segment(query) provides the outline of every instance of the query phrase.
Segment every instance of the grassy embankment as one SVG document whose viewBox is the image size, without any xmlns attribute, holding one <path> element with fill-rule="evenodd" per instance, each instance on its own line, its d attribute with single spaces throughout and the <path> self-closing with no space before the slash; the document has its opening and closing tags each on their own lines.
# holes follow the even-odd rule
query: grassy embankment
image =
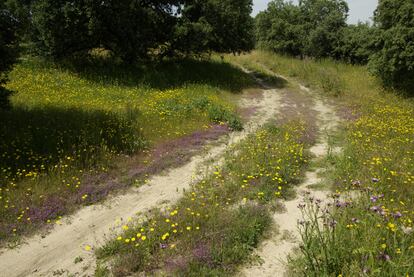
<svg viewBox="0 0 414 277">
<path fill-rule="evenodd" d="M 61 66 L 31 58 L 22 60 L 11 74 L 7 89 L 14 92 L 10 99 L 10 108 L 0 110 L 0 228 L 0 241 L 11 241 L 45 224 L 59 224 L 61 216 L 72 211 L 76 206 L 94 203 L 122 184 L 105 183 L 105 174 L 109 171 L 121 171 L 117 166 L 125 156 L 141 152 L 156 144 L 184 136 L 198 130 L 208 130 L 212 123 L 225 123 L 234 129 L 241 129 L 241 122 L 235 111 L 235 100 L 243 89 L 253 85 L 252 78 L 228 64 L 211 61 L 172 61 L 154 65 L 135 66 L 118 64 L 108 60 L 92 60 L 79 65 L 70 64 Z M 95 174 L 104 178 L 93 183 Z"/>
<path fill-rule="evenodd" d="M 300 255 L 293 260 L 291 275 L 308 276 L 412 276 L 414 272 L 414 235 L 413 231 L 414 205 L 414 101 L 400 96 L 396 92 L 384 90 L 377 80 L 369 74 L 365 67 L 348 65 L 330 61 L 302 61 L 259 51 L 251 54 L 230 59 L 247 66 L 263 68 L 263 65 L 275 72 L 295 79 L 327 95 L 334 95 L 333 101 L 337 102 L 339 114 L 343 116 L 344 132 L 339 133 L 336 143 L 340 142 L 343 147 L 343 154 L 336 156 L 330 156 L 326 162 L 330 164 L 327 182 L 331 183 L 335 192 L 332 207 L 326 211 L 310 201 L 304 210 L 305 220 L 300 227 L 303 238 Z"/>
<path fill-rule="evenodd" d="M 143 220 L 138 219 L 123 227 L 124 232 L 96 251 L 98 262 L 97 276 L 106 276 L 110 272 L 115 276 L 127 276 L 138 272 L 151 275 L 196 276 L 227 276 L 236 272 L 238 266 L 250 258 L 251 253 L 270 226 L 272 210 L 277 207 L 278 198 L 291 197 L 293 185 L 299 182 L 307 159 L 305 148 L 309 146 L 303 142 L 306 127 L 299 121 L 287 123 L 279 127 L 269 126 L 253 134 L 229 151 L 223 166 L 193 185 L 178 203 L 170 207 L 150 213 Z"/>
</svg>

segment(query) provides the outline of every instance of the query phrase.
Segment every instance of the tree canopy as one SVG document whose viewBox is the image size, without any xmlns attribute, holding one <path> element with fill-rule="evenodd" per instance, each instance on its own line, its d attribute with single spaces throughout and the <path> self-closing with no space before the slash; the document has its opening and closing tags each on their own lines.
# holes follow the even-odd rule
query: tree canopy
<svg viewBox="0 0 414 277">
<path fill-rule="evenodd" d="M 132 62 L 155 55 L 162 57 L 166 55 L 196 54 L 208 52 L 237 53 L 251 50 L 255 46 L 280 53 L 299 57 L 326 58 L 340 59 L 351 63 L 368 64 L 373 73 L 380 77 L 385 85 L 400 88 L 414 88 L 414 2 L 402 0 L 380 0 L 374 19 L 374 26 L 363 22 L 356 25 L 347 25 L 348 7 L 345 0 L 300 0 L 298 6 L 283 0 L 272 0 L 266 10 L 258 14 L 254 20 L 250 15 L 252 11 L 252 0 L 80 0 L 76 1 L 64 0 L 5 0 L 0 3 L 0 85 L 4 83 L 8 72 L 18 56 L 19 44 L 22 40 L 29 41 L 35 53 L 58 60 L 79 53 L 86 53 L 95 48 L 105 48 L 124 61 Z"/>
<path fill-rule="evenodd" d="M 414 89 L 414 2 L 402 0 L 380 0 L 375 15 L 373 25 L 366 23 L 359 23 L 355 25 L 347 25 L 348 7 L 344 0 L 300 0 L 298 6 L 283 0 L 274 0 L 269 3 L 267 10 L 258 14 L 255 20 L 255 31 L 258 47 L 293 56 L 339 59 L 354 64 L 368 64 L 373 73 L 383 81 L 384 85 L 411 91 Z"/>
<path fill-rule="evenodd" d="M 7 79 L 7 73 L 15 62 L 18 56 L 18 27 L 19 23 L 18 19 L 14 16 L 4 3 L 0 3 L 0 86 L 4 84 Z"/>
<path fill-rule="evenodd" d="M 145 58 L 149 53 L 172 53 L 176 52 L 189 53 L 197 53 L 209 51 L 227 52 L 227 53 L 251 50 L 255 44 L 252 36 L 253 20 L 250 16 L 252 9 L 252 0 L 246 0 L 130 0 L 82 0 L 78 1 L 56 0 L 33 0 L 30 4 L 32 15 L 32 38 L 41 54 L 53 57 L 58 59 L 82 51 L 86 51 L 99 46 L 110 50 L 127 62 L 141 58 Z"/>
<path fill-rule="evenodd" d="M 380 0 L 375 15 L 375 22 L 380 31 L 380 35 L 376 46 L 378 50 L 371 57 L 370 65 L 373 70 L 383 81 L 385 85 L 412 91 L 414 90 L 414 1 L 398 0 Z"/>
<path fill-rule="evenodd" d="M 334 57 L 337 55 L 336 50 L 340 38 L 338 34 L 346 25 L 346 21 L 348 13 L 348 7 L 345 1 L 341 0 L 303 0 L 297 5 L 281 0 L 275 0 L 270 2 L 266 11 L 259 13 L 256 19 L 256 35 L 259 47 L 262 47 L 286 54 L 298 56 L 308 56 L 317 58 L 328 57 Z"/>
</svg>

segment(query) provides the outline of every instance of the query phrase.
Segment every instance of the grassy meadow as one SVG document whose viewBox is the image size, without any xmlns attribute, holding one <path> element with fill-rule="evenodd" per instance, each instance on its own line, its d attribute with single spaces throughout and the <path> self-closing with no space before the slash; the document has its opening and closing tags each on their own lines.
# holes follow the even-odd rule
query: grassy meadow
<svg viewBox="0 0 414 277">
<path fill-rule="evenodd" d="M 252 54 L 226 58 L 250 68 L 259 68 L 263 71 L 269 70 L 296 80 L 329 97 L 337 106 L 337 110 L 342 119 L 344 131 L 339 132 L 332 141 L 332 146 L 343 146 L 343 153 L 336 156 L 330 156 L 326 162 L 330 166 L 325 178 L 333 190 L 331 208 L 325 209 L 310 200 L 304 210 L 305 220 L 300 227 L 302 238 L 300 253 L 292 259 L 290 275 L 302 276 L 412 276 L 414 272 L 414 238 L 413 234 L 414 206 L 413 186 L 414 182 L 414 101 L 410 98 L 405 98 L 397 92 L 384 90 L 376 79 L 370 75 L 366 67 L 349 65 L 327 60 L 319 61 L 299 60 L 255 50 Z"/>
<path fill-rule="evenodd" d="M 236 111 L 236 101 L 244 88 L 253 87 L 253 81 L 249 76 L 229 64 L 214 61 L 178 60 L 138 65 L 128 65 L 104 58 L 93 58 L 79 62 L 68 62 L 58 65 L 36 58 L 23 58 L 10 75 L 10 80 L 6 88 L 12 93 L 5 108 L 0 109 L 0 156 L 0 241 L 10 241 L 45 224 L 59 224 L 62 216 L 80 205 L 96 202 L 108 194 L 110 190 L 118 188 L 116 183 L 107 187 L 99 185 L 110 167 L 116 167 L 113 160 L 145 151 L 158 144 L 188 135 L 196 131 L 209 129 L 214 124 L 224 124 L 235 130 L 242 129 L 242 122 Z M 90 179 L 97 179 L 97 184 L 91 184 Z"/>
<path fill-rule="evenodd" d="M 272 210 L 277 209 L 279 199 L 292 197 L 294 185 L 299 182 L 308 159 L 307 144 L 303 142 L 306 127 L 302 122 L 294 121 L 278 127 L 270 125 L 249 136 L 246 140 L 228 150 L 224 165 L 193 185 L 191 190 L 187 191 L 179 202 L 173 206 L 152 212 L 123 226 L 124 232 L 116 236 L 96 251 L 98 262 L 97 276 L 129 276 L 135 273 L 160 276 L 230 276 L 237 272 L 238 266 L 251 259 L 251 253 L 266 233 L 270 231 Z"/>
</svg>

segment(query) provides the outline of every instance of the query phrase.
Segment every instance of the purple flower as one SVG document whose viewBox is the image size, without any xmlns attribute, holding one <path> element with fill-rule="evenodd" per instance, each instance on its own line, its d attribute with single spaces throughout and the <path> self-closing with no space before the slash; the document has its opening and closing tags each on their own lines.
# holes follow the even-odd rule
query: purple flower
<svg viewBox="0 0 414 277">
<path fill-rule="evenodd" d="M 378 206 L 374 206 L 369 209 L 374 212 L 378 212 L 382 209 Z"/>
<path fill-rule="evenodd" d="M 349 206 L 349 202 L 343 202 L 338 200 L 337 202 L 336 200 L 336 207 L 340 208 L 344 208 L 348 206 Z"/>
<path fill-rule="evenodd" d="M 167 248 L 167 244 L 160 243 L 160 248 L 162 249 L 166 249 Z"/>
<path fill-rule="evenodd" d="M 379 179 L 377 178 L 372 178 L 372 182 L 375 183 L 379 182 Z"/>
<path fill-rule="evenodd" d="M 391 260 L 390 256 L 385 253 L 380 253 L 380 256 L 379 254 L 378 259 L 385 261 L 389 261 Z"/>
<path fill-rule="evenodd" d="M 338 222 L 336 220 L 332 220 L 329 225 L 331 226 L 329 227 L 335 228 L 335 226 L 336 226 Z"/>
<path fill-rule="evenodd" d="M 371 202 L 375 202 L 373 203 L 377 202 L 378 198 L 378 196 L 371 196 L 370 198 Z"/>
<path fill-rule="evenodd" d="M 393 214 L 393 216 L 396 220 L 397 219 L 402 217 L 402 214 L 399 212 L 397 212 Z"/>
</svg>

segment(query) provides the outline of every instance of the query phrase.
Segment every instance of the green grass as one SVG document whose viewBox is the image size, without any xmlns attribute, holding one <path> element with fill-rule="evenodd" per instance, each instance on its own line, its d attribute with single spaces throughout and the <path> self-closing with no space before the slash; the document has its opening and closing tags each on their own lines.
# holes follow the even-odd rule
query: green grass
<svg viewBox="0 0 414 277">
<path fill-rule="evenodd" d="M 252 135 L 228 152 L 224 166 L 194 185 L 176 205 L 146 215 L 144 223 L 138 220 L 122 227 L 125 231 L 96 251 L 100 274 L 105 271 L 105 264 L 114 276 L 128 276 L 135 273 L 140 273 L 152 275 L 163 274 L 170 276 L 228 276 L 234 274 L 239 266 L 251 258 L 251 253 L 270 226 L 272 210 L 276 205 L 277 199 L 291 196 L 294 186 L 301 179 L 307 156 L 304 144 L 300 142 L 305 127 L 299 122 L 291 122 L 281 127 L 269 126 Z"/>
<path fill-rule="evenodd" d="M 124 65 L 111 60 L 96 57 L 86 61 L 68 62 L 58 65 L 35 58 L 24 58 L 11 73 L 7 89 L 13 92 L 8 107 L 0 110 L 0 222 L 0 241 L 12 239 L 48 223 L 58 222 L 61 216 L 73 210 L 73 206 L 91 203 L 109 192 L 90 184 L 94 175 L 104 173 L 125 154 L 132 155 L 160 143 L 190 134 L 197 130 L 205 130 L 212 123 L 225 123 L 235 130 L 242 129 L 241 121 L 236 112 L 236 101 L 244 88 L 253 87 L 254 83 L 250 76 L 227 63 L 211 61 L 173 60 L 160 63 L 137 65 Z"/>
<path fill-rule="evenodd" d="M 292 78 L 328 96 L 336 96 L 330 99 L 336 102 L 338 113 L 343 119 L 344 132 L 340 132 L 335 140 L 340 141 L 344 147 L 342 155 L 329 157 L 326 163 L 331 166 L 327 180 L 334 180 L 334 190 L 333 207 L 327 211 L 310 202 L 304 210 L 305 221 L 301 227 L 302 240 L 301 251 L 291 262 L 291 276 L 411 276 L 414 272 L 414 238 L 413 234 L 414 206 L 414 104 L 412 100 L 401 97 L 396 92 L 384 90 L 376 79 L 362 66 L 354 66 L 326 60 L 322 61 L 299 60 L 259 51 L 249 55 L 233 58 L 233 62 L 269 68 L 275 72 Z"/>
</svg>

